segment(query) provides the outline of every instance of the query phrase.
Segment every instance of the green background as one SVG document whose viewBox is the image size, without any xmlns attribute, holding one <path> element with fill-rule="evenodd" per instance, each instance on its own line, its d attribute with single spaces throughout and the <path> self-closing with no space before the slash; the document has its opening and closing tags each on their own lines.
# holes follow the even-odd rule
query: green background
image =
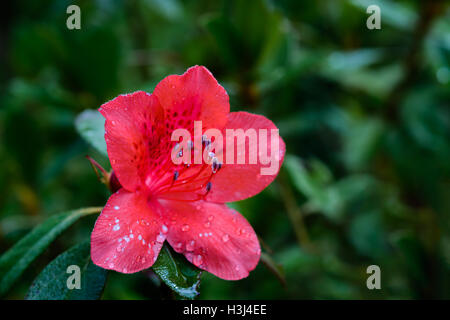
<svg viewBox="0 0 450 320">
<path fill-rule="evenodd" d="M 197 64 L 206 66 L 226 89 L 230 97 L 232 111 L 244 110 L 265 115 L 276 123 L 287 146 L 287 156 L 279 176 L 273 184 L 254 198 L 232 204 L 249 220 L 264 243 L 264 250 L 279 267 L 278 277 L 261 263 L 246 279 L 237 282 L 225 281 L 204 272 L 200 289 L 200 299 L 393 299 L 450 298 L 450 37 L 450 12 L 444 1 L 288 0 L 190 1 L 168 0 L 116 1 L 112 0 L 80 1 L 9 1 L 3 4 L 0 34 L 0 252 L 4 252 L 48 216 L 74 208 L 104 205 L 109 193 L 97 180 L 84 155 L 89 154 L 109 170 L 109 161 L 87 144 L 76 132 L 73 119 L 83 110 L 96 108 L 119 94 L 141 90 L 151 92 L 156 84 L 168 74 L 181 74 L 189 67 Z M 94 215 L 83 219 L 66 232 L 29 268 L 6 298 L 22 299 L 34 278 L 53 258 L 73 245 L 89 238 L 95 219 Z M 166 295 L 152 276 L 145 273 L 126 275 L 111 272 L 103 297 L 110 299 L 158 299 Z M 68 30 L 66 9 L 72 3 L 81 7 L 81 30 Z M 376 3 L 381 9 L 381 30 L 368 30 L 366 7 Z M 373 263 L 381 268 L 381 290 L 368 290 L 366 268 Z"/>
</svg>

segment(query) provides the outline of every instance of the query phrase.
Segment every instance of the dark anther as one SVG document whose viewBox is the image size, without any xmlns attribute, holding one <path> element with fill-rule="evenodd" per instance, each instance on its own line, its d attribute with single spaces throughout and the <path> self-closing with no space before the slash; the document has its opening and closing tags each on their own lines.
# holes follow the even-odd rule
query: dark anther
<svg viewBox="0 0 450 320">
<path fill-rule="evenodd" d="M 220 170 L 221 167 L 222 169 L 222 163 L 220 163 L 218 159 L 215 156 L 212 160 L 212 164 L 211 168 L 213 173 L 215 173 Z"/>
<path fill-rule="evenodd" d="M 215 156 L 212 160 L 212 172 L 215 173 L 220 170 L 221 166 L 222 168 L 222 162 L 221 164 Z"/>
<path fill-rule="evenodd" d="M 210 147 L 208 146 L 212 143 L 211 142 L 207 137 L 206 135 L 202 135 L 202 144 L 205 148 Z"/>
<path fill-rule="evenodd" d="M 179 172 L 178 171 L 174 171 L 174 173 L 173 180 L 176 181 L 177 180 L 179 176 Z"/>
<path fill-rule="evenodd" d="M 211 191 L 212 183 L 210 182 L 208 182 L 206 186 L 206 193 L 209 193 L 210 189 Z"/>
<path fill-rule="evenodd" d="M 178 157 L 182 157 L 183 155 L 183 150 L 180 150 L 178 154 Z"/>
</svg>

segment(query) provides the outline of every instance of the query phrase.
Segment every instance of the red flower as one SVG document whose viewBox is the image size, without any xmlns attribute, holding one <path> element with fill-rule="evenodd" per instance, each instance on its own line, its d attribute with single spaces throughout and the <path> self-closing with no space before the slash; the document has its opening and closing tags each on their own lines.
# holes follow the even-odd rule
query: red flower
<svg viewBox="0 0 450 320">
<path fill-rule="evenodd" d="M 141 91 L 126 95 L 121 95 L 102 105 L 99 110 L 106 119 L 105 136 L 109 158 L 113 169 L 122 187 L 110 197 L 96 223 L 91 236 L 91 254 L 93 262 L 100 267 L 124 273 L 134 273 L 150 267 L 154 263 L 163 244 L 167 240 L 174 250 L 185 255 L 188 260 L 197 266 L 223 279 L 234 280 L 246 277 L 257 265 L 261 251 L 256 234 L 244 217 L 234 210 L 227 207 L 224 203 L 241 200 L 256 195 L 272 182 L 279 170 L 271 175 L 260 175 L 260 169 L 264 167 L 259 161 L 255 164 L 230 164 L 213 161 L 209 164 L 175 165 L 171 159 L 171 153 L 177 142 L 170 140 L 173 129 L 184 128 L 193 133 L 194 121 L 201 120 L 203 129 L 216 128 L 225 134 L 225 129 L 276 129 L 275 125 L 265 117 L 244 112 L 229 112 L 229 101 L 227 93 L 207 69 L 201 66 L 196 66 L 187 70 L 185 74 L 168 76 L 159 83 L 151 95 Z M 279 137 L 279 153 L 275 155 L 281 166 L 286 146 Z M 203 148 L 212 141 L 204 138 Z M 245 142 L 247 148 L 250 142 Z"/>
</svg>

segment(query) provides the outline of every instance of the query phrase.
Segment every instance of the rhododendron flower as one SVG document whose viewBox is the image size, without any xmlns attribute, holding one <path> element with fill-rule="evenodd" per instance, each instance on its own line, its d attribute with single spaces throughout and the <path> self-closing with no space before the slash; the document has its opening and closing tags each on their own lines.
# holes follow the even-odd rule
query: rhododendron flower
<svg viewBox="0 0 450 320">
<path fill-rule="evenodd" d="M 108 154 L 112 168 L 122 187 L 111 196 L 97 220 L 91 236 L 91 254 L 93 262 L 100 267 L 124 273 L 133 273 L 152 267 L 165 240 L 176 252 L 181 253 L 194 265 L 223 279 L 234 280 L 246 277 L 256 266 L 260 257 L 261 249 L 255 232 L 243 216 L 224 203 L 242 200 L 255 195 L 271 183 L 277 174 L 262 175 L 260 169 L 265 166 L 260 161 L 254 164 L 230 164 L 217 161 L 213 152 L 209 152 L 212 162 L 197 164 L 185 163 L 175 164 L 171 157 L 172 151 L 178 146 L 176 141 L 172 141 L 171 132 L 181 127 L 193 133 L 194 121 L 202 121 L 203 130 L 216 128 L 225 134 L 225 129 L 250 129 L 270 131 L 278 128 L 265 117 L 244 112 L 229 112 L 229 99 L 225 90 L 205 67 L 196 66 L 189 69 L 182 75 L 171 75 L 162 80 L 151 95 L 142 91 L 120 96 L 102 105 L 99 110 L 105 118 L 105 136 Z M 278 150 L 275 157 L 281 165 L 285 151 L 284 141 L 276 135 Z M 210 148 L 211 139 L 203 134 L 201 148 Z M 248 138 L 240 142 L 248 151 L 251 143 Z M 271 153 L 271 146 L 268 142 L 267 153 Z"/>
</svg>

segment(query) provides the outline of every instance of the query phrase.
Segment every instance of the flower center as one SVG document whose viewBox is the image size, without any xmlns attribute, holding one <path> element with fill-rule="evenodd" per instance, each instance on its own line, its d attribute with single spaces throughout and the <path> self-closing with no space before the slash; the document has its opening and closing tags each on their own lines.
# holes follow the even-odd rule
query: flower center
<svg viewBox="0 0 450 320">
<path fill-rule="evenodd" d="M 156 173 L 152 173 L 147 179 L 146 184 L 153 195 L 161 196 L 166 199 L 173 197 L 180 201 L 196 201 L 204 199 L 211 190 L 213 186 L 212 179 L 215 174 L 224 166 L 216 156 L 215 153 L 210 151 L 211 145 L 211 140 L 204 135 L 202 137 L 202 146 L 200 151 L 202 155 L 205 150 L 208 151 L 209 163 L 202 162 L 201 164 L 182 163 L 178 165 L 174 164 L 171 158 L 167 157 Z M 191 153 L 191 160 L 193 158 L 195 150 L 192 141 L 187 141 L 187 148 Z M 176 143 L 174 150 L 179 158 L 183 157 L 183 149 Z M 189 197 L 176 197 L 180 194 L 189 194 Z"/>
</svg>

